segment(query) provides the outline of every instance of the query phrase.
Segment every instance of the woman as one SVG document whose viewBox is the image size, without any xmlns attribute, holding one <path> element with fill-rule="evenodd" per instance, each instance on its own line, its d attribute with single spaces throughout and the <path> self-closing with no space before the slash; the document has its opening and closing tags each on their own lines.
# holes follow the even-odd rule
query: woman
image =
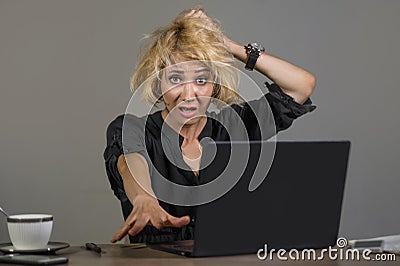
<svg viewBox="0 0 400 266">
<path fill-rule="evenodd" d="M 266 138 L 271 136 L 261 136 L 264 128 L 270 128 L 272 124 L 252 122 L 256 112 L 265 112 L 264 116 L 268 116 L 268 103 L 272 111 L 273 123 L 274 132 L 288 128 L 296 118 L 314 109 L 309 98 L 315 86 L 315 77 L 307 71 L 266 53 L 256 45 L 243 46 L 226 37 L 214 21 L 201 9 L 183 11 L 170 26 L 155 31 L 146 51 L 142 55 L 131 81 L 132 90 L 137 90 L 142 84 L 144 100 L 161 102 L 166 106 L 163 110 L 144 117 L 128 116 L 119 116 L 109 126 L 107 132 L 107 147 L 104 153 L 107 173 L 116 196 L 120 199 L 124 212 L 125 222 L 110 242 L 116 242 L 129 233 L 131 242 L 157 242 L 192 239 L 195 223 L 192 207 L 180 206 L 157 200 L 153 191 L 155 171 L 174 183 L 187 186 L 201 184 L 201 160 L 203 148 L 200 142 L 203 138 L 208 137 L 214 140 L 230 140 L 227 130 L 235 131 L 238 122 L 233 117 L 238 115 L 244 124 L 250 139 Z M 247 69 L 255 69 L 273 81 L 272 85 L 267 84 L 270 92 L 260 99 L 251 103 L 240 103 L 240 98 L 234 90 L 235 76 L 223 67 L 218 67 L 219 63 L 224 66 L 233 65 L 235 58 L 245 63 Z M 163 148 L 162 135 L 163 128 L 169 129 L 171 134 L 178 139 L 179 146 L 176 161 L 167 156 Z M 220 113 L 210 115 L 206 111 L 212 99 L 216 99 L 223 103 L 231 104 L 231 108 L 223 108 Z M 122 141 L 122 124 L 130 126 Z M 208 61 L 219 62 L 214 65 Z"/>
</svg>

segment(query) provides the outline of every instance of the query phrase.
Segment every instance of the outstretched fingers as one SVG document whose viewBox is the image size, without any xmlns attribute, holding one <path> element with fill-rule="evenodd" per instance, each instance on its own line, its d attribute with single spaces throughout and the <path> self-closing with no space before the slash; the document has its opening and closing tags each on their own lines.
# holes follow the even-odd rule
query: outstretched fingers
<svg viewBox="0 0 400 266">
<path fill-rule="evenodd" d="M 172 216 L 159 206 L 158 202 L 142 200 L 143 201 L 138 200 L 135 204 L 136 206 L 128 217 L 125 222 L 120 228 L 116 234 L 112 237 L 111 242 L 114 243 L 120 240 L 128 234 L 133 236 L 139 233 L 143 230 L 146 225 L 151 225 L 158 229 L 166 227 L 181 227 L 186 225 L 190 223 L 190 216 L 176 217 Z"/>
<path fill-rule="evenodd" d="M 165 227 L 181 227 L 186 225 L 190 223 L 190 217 L 188 216 L 179 217 L 175 217 L 166 213 L 165 215 L 157 217 L 153 217 L 149 222 L 148 224 L 153 226 L 158 229 L 161 229 Z"/>
<path fill-rule="evenodd" d="M 166 226 L 171 227 L 181 227 L 186 225 L 190 223 L 190 218 L 189 216 L 177 217 L 176 217 L 169 215 L 167 222 L 166 221 Z"/>
<path fill-rule="evenodd" d="M 132 223 L 133 224 L 131 221 L 127 220 L 120 228 L 116 234 L 112 237 L 111 242 L 112 243 L 114 243 L 120 240 L 126 235 L 127 235 L 129 231 L 132 227 Z"/>
<path fill-rule="evenodd" d="M 137 234 L 142 231 L 145 226 L 146 226 L 147 222 L 146 220 L 142 219 L 140 220 L 136 220 L 136 221 L 128 232 L 129 234 L 129 235 L 133 236 Z"/>
</svg>

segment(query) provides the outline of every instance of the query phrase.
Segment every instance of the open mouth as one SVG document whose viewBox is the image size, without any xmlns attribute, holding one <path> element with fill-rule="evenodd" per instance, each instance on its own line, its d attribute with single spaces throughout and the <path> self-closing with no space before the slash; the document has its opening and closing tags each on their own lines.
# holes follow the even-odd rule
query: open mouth
<svg viewBox="0 0 400 266">
<path fill-rule="evenodd" d="M 183 112 L 191 112 L 197 110 L 197 108 L 195 107 L 179 107 L 179 110 Z"/>
<path fill-rule="evenodd" d="M 184 106 L 177 108 L 179 109 L 179 113 L 186 118 L 192 117 L 192 116 L 196 114 L 197 110 L 197 107 L 182 107 Z"/>
</svg>

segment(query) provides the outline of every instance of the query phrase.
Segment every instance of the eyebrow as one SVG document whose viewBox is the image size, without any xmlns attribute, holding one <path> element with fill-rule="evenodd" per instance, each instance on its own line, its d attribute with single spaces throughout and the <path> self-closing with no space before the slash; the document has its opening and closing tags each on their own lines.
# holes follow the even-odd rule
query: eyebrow
<svg viewBox="0 0 400 266">
<path fill-rule="evenodd" d="M 196 70 L 195 69 L 194 73 L 207 72 L 212 72 L 207 68 L 204 68 Z"/>
<path fill-rule="evenodd" d="M 172 69 L 174 70 L 169 71 L 169 74 L 174 73 L 179 74 L 183 74 L 186 72 L 182 70 Z M 207 68 L 201 68 L 203 69 L 198 69 L 194 71 L 194 73 L 207 72 L 212 72 Z"/>
<path fill-rule="evenodd" d="M 172 70 L 168 72 L 170 74 L 171 73 L 184 74 L 184 71 L 178 70 Z"/>
</svg>

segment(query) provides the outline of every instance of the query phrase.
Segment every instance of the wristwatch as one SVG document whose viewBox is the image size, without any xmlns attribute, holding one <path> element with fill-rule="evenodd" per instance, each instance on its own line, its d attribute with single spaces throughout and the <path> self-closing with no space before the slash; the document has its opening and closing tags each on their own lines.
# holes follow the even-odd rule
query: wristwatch
<svg viewBox="0 0 400 266">
<path fill-rule="evenodd" d="M 246 50 L 248 57 L 245 67 L 246 70 L 250 70 L 251 71 L 254 69 L 256 62 L 258 58 L 265 50 L 266 49 L 259 44 L 254 42 L 255 43 L 250 43 L 246 46 L 244 46 Z"/>
</svg>

